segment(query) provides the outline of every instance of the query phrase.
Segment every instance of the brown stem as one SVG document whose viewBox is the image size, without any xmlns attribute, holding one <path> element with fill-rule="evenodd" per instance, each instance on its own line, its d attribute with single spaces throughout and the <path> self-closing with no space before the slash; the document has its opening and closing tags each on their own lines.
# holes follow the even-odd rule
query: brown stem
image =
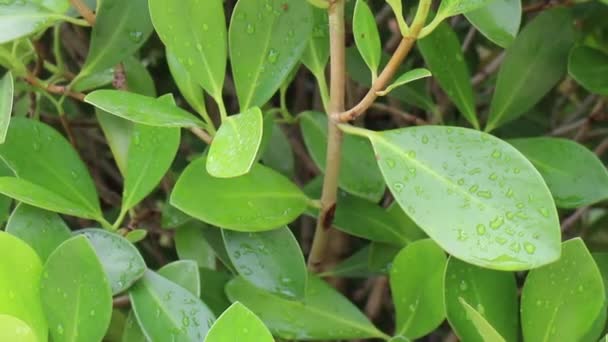
<svg viewBox="0 0 608 342">
<path fill-rule="evenodd" d="M 53 85 L 52 84 L 46 85 L 42 84 L 35 76 L 31 74 L 27 74 L 24 78 L 26 82 L 27 82 L 33 86 L 47 91 L 55 94 L 66 95 L 82 102 L 85 98 L 85 94 L 76 92 L 69 91 L 65 86 Z"/>
<path fill-rule="evenodd" d="M 121 296 L 113 298 L 113 307 L 116 308 L 130 308 L 130 302 L 129 297 L 128 295 L 124 295 L 122 296 Z"/>
<path fill-rule="evenodd" d="M 80 15 L 92 26 L 94 26 L 96 21 L 96 16 L 90 8 L 81 0 L 70 0 L 71 3 Z"/>
</svg>

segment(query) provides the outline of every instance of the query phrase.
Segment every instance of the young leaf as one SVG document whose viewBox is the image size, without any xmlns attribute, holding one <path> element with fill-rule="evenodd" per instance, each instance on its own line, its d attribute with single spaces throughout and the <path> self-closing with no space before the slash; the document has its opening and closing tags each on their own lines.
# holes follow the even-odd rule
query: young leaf
<svg viewBox="0 0 608 342">
<path fill-rule="evenodd" d="M 114 295 L 121 293 L 127 289 L 139 279 L 142 277 L 146 269 L 146 265 L 138 250 L 128 241 L 120 235 L 100 229 L 85 229 L 77 231 L 77 233 L 86 236 L 94 249 L 101 263 L 111 287 L 112 293 Z"/>
<path fill-rule="evenodd" d="M 6 232 L 12 234 L 28 244 L 34 249 L 42 261 L 44 262 L 53 251 L 62 243 L 71 237 L 70 230 L 59 215 L 22 203 L 20 203 L 13 211 L 6 225 Z"/>
<path fill-rule="evenodd" d="M 33 1 L 24 1 L 22 2 L 14 1 L 0 3 L 0 44 L 1 44 L 27 36 L 40 31 L 62 19 L 61 15 L 50 10 Z"/>
<path fill-rule="evenodd" d="M 8 315 L 0 314 L 0 340 L 5 341 L 28 342 L 39 342 L 39 341 L 31 327 L 21 320 L 15 317 Z"/>
<path fill-rule="evenodd" d="M 386 89 L 382 91 L 375 93 L 380 96 L 384 96 L 390 93 L 394 89 L 401 86 L 417 80 L 432 76 L 431 72 L 424 68 L 413 69 L 408 71 L 404 73 L 400 76 L 390 85 Z"/>
<path fill-rule="evenodd" d="M 25 243 L 17 238 L 0 230 L 0 314 L 6 314 L 21 320 L 33 330 L 38 341 L 47 342 L 48 329 L 47 324 L 40 301 L 40 291 L 38 287 L 42 273 L 42 264 L 36 252 Z M 4 331 L 0 328 L 0 337 Z"/>
<path fill-rule="evenodd" d="M 180 260 L 167 264 L 158 270 L 158 274 L 181 286 L 195 296 L 199 298 L 201 291 L 201 283 L 198 264 L 194 261 L 190 260 Z"/>
<path fill-rule="evenodd" d="M 320 75 L 324 78 L 325 69 L 329 58 L 329 39 L 328 16 L 326 10 L 314 9 L 312 11 L 313 24 L 312 35 L 302 55 L 301 61 L 318 79 Z"/>
<path fill-rule="evenodd" d="M 448 261 L 445 271 L 444 282 L 445 291 L 444 298 L 448 321 L 460 339 L 468 341 L 489 341 L 481 334 L 475 321 L 470 318 L 470 312 L 461 303 L 462 299 L 473 307 L 483 319 L 508 341 L 518 341 L 518 312 L 517 289 L 514 274 L 480 268 L 451 257 Z"/>
<path fill-rule="evenodd" d="M 566 70 L 566 62 L 568 53 L 575 39 L 575 34 L 572 24 L 572 18 L 568 10 L 564 8 L 557 8 L 544 11 L 536 17 L 525 27 L 517 38 L 507 50 L 505 58 L 499 72 L 493 99 L 491 105 L 489 118 L 485 130 L 489 132 L 499 126 L 515 119 L 531 109 L 563 76 Z"/>
<path fill-rule="evenodd" d="M 287 226 L 272 231 L 253 233 L 245 233 L 222 230 L 225 245 L 232 263 L 243 278 L 257 287 L 276 294 L 297 299 L 304 299 L 307 279 L 307 271 L 305 261 L 297 241 Z"/>
<path fill-rule="evenodd" d="M 10 121 L 13 103 L 13 96 L 14 92 L 13 77 L 11 72 L 7 72 L 0 80 L 0 144 L 4 143 L 7 133 Z"/>
<path fill-rule="evenodd" d="M 204 342 L 246 341 L 269 342 L 273 342 L 274 340 L 271 334 L 260 319 L 252 312 L 239 302 L 236 302 L 225 311 L 218 319 L 211 328 Z"/>
<path fill-rule="evenodd" d="M 39 187 L 52 195 L 63 198 L 57 203 L 49 202 L 45 209 L 55 210 L 61 208 L 60 212 L 90 218 L 101 218 L 101 211 L 95 187 L 86 167 L 68 141 L 52 128 L 38 121 L 21 118 L 14 118 L 11 123 L 5 143 L 0 146 L 0 156 L 22 182 L 28 182 L 35 187 Z M 20 200 L 39 206 L 35 202 L 39 202 L 34 194 L 29 194 L 25 190 Z M 2 184 L 6 184 L 7 178 L 3 178 Z"/>
<path fill-rule="evenodd" d="M 484 133 L 464 128 L 431 126 L 406 128 L 381 132 L 374 132 L 341 124 L 342 129 L 348 133 L 365 136 L 370 139 L 377 155 L 380 168 L 395 199 L 407 214 L 435 241 L 447 252 L 470 263 L 489 268 L 503 270 L 520 270 L 538 267 L 556 260 L 559 256 L 560 231 L 557 213 L 550 193 L 542 178 L 529 161 L 514 148 L 503 141 Z M 442 215 L 437 215 L 437 203 L 441 203 Z"/>
<path fill-rule="evenodd" d="M 368 142 L 359 137 L 349 136 L 345 136 L 340 157 L 341 168 L 340 166 L 339 186 L 346 191 L 352 194 L 369 200 L 377 203 L 382 197 L 385 191 L 385 184 L 381 174 L 376 164 L 375 156 L 371 147 Z M 325 170 L 327 147 L 327 116 L 321 113 L 309 111 L 299 115 L 303 137 L 308 150 L 314 162 L 321 170 Z"/>
<path fill-rule="evenodd" d="M 481 337 L 482 341 L 507 342 L 488 322 L 483 315 L 466 302 L 463 298 L 459 298 L 459 301 L 464 308 L 469 319 L 475 327 L 477 331 Z"/>
<path fill-rule="evenodd" d="M 353 21 L 353 34 L 355 41 L 357 47 L 372 74 L 372 79 L 376 79 L 380 61 L 382 48 L 378 29 L 374 15 L 365 0 L 357 0 L 355 7 Z"/>
<path fill-rule="evenodd" d="M 258 164 L 254 165 L 249 173 L 243 176 L 227 179 L 216 178 L 208 174 L 206 170 L 206 158 L 199 158 L 188 166 L 179 178 L 171 195 L 171 204 L 189 215 L 207 223 L 223 228 L 241 231 L 261 231 L 275 229 L 289 223 L 303 213 L 307 206 L 309 200 L 296 186 L 283 176 L 270 169 Z"/>
<path fill-rule="evenodd" d="M 143 277 L 129 292 L 130 301 L 137 320 L 147 339 L 154 341 L 198 341 L 203 340 L 215 318 L 213 314 L 198 298 L 179 285 L 153 272 L 148 270 Z"/>
<path fill-rule="evenodd" d="M 522 16 L 522 7 L 521 0 L 493 0 L 484 6 L 465 14 L 466 18 L 476 28 L 487 38 L 501 47 L 506 48 L 513 42 L 519 30 Z"/>
<path fill-rule="evenodd" d="M 256 106 L 260 107 L 268 101 L 280 86 L 299 60 L 310 38 L 312 27 L 312 7 L 304 1 L 300 0 L 269 1 L 263 0 L 239 0 L 234 9 L 229 31 L 230 56 L 234 81 L 241 111 Z"/>
<path fill-rule="evenodd" d="M 596 318 L 605 307 L 605 301 L 606 297 L 601 275 L 598 268 L 583 241 L 579 237 L 562 243 L 562 256 L 557 262 L 532 271 L 528 275 L 522 291 L 521 308 L 523 335 L 525 340 L 534 341 L 550 341 L 556 338 L 566 341 L 579 341 L 592 326 Z"/>
<path fill-rule="evenodd" d="M 401 0 L 386 0 L 387 3 L 391 8 L 394 14 L 400 29 L 402 36 L 406 36 L 409 30 L 409 28 L 407 24 L 403 15 L 403 5 Z"/>
<path fill-rule="evenodd" d="M 608 54 L 597 49 L 585 46 L 576 46 L 571 50 L 569 58 L 568 67 L 569 74 L 581 85 L 591 92 L 602 95 L 608 95 L 608 67 Z"/>
<path fill-rule="evenodd" d="M 477 117 L 473 89 L 470 80 L 471 76 L 462 51 L 460 42 L 457 35 L 447 23 L 442 23 L 430 35 L 419 41 L 417 45 L 427 65 L 441 87 L 453 102 L 460 112 L 474 128 L 479 129 L 479 123 Z"/>
<path fill-rule="evenodd" d="M 149 0 L 150 12 L 154 26 L 164 44 L 174 54 L 180 64 L 190 73 L 192 78 L 217 100 L 221 98 L 227 60 L 226 28 L 223 1 L 219 0 L 185 0 L 177 2 L 170 0 Z"/>
<path fill-rule="evenodd" d="M 110 322 L 112 309 L 112 298 L 111 289 L 101 264 L 89 240 L 84 236 L 76 236 L 62 243 L 49 257 L 44 267 L 42 279 L 40 283 L 40 296 L 49 325 L 51 338 L 56 342 L 79 341 L 98 341 L 103 338 Z"/>
<path fill-rule="evenodd" d="M 557 206 L 563 208 L 577 208 L 593 204 L 608 198 L 608 172 L 603 164 L 596 155 L 585 147 L 571 140 L 564 139 L 539 137 L 534 138 L 509 140 L 509 143 L 519 150 L 536 168 L 540 172 L 552 193 Z"/>
<path fill-rule="evenodd" d="M 165 127 L 190 127 L 205 126 L 205 123 L 191 114 L 166 101 L 154 98 L 124 91 L 112 90 L 97 90 L 87 95 L 84 100 L 94 106 L 112 114 L 134 122 L 152 126 Z"/>
<path fill-rule="evenodd" d="M 190 106 L 200 114 L 204 116 L 208 113 L 205 104 L 204 93 L 201 87 L 183 65 L 179 63 L 178 58 L 168 49 L 166 49 L 166 57 L 170 72 L 178 88 Z"/>
<path fill-rule="evenodd" d="M 390 273 L 390 283 L 397 316 L 397 323 L 396 334 L 406 336 L 413 339 L 426 335 L 437 327 L 445 318 L 445 308 L 442 300 L 443 292 L 443 274 L 447 258 L 445 254 L 437 244 L 428 238 L 413 243 L 402 249 L 394 259 Z"/>
<path fill-rule="evenodd" d="M 335 339 L 341 340 L 365 338 L 388 338 L 380 331 L 348 300 L 322 280 L 311 275 L 307 285 L 306 298 L 301 301 L 292 301 L 265 291 L 254 286 L 241 277 L 237 277 L 229 282 L 226 287 L 226 292 L 231 302 L 239 301 L 255 313 L 271 331 L 275 336 L 285 339 L 293 340 L 310 339 L 314 340 Z"/>
<path fill-rule="evenodd" d="M 174 240 L 177 253 L 180 260 L 193 260 L 201 267 L 206 267 L 211 269 L 215 269 L 216 263 L 215 258 L 215 254 L 205 239 L 202 231 L 207 227 L 199 221 L 192 221 L 181 226 L 175 231 Z"/>
<path fill-rule="evenodd" d="M 263 118 L 261 110 L 257 106 L 242 113 L 230 116 L 224 120 L 213 140 L 209 150 L 206 167 L 208 173 L 214 177 L 225 178 L 231 178 L 241 176 L 249 172 L 255 161 L 262 138 L 263 130 Z"/>
</svg>

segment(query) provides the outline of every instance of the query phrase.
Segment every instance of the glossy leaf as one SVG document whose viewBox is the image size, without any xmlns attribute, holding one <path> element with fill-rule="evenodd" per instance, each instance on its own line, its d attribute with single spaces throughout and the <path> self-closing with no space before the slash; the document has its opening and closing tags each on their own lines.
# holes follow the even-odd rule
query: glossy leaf
<svg viewBox="0 0 608 342">
<path fill-rule="evenodd" d="M 271 127 L 272 131 L 269 138 L 268 144 L 261 157 L 263 164 L 279 172 L 288 177 L 292 177 L 295 172 L 295 159 L 293 150 L 286 134 L 278 124 L 274 123 Z M 265 129 L 265 134 L 267 133 Z"/>
<path fill-rule="evenodd" d="M 8 315 L 0 314 L 0 340 L 4 341 L 27 342 L 37 342 L 39 341 L 31 327 L 21 320 L 15 317 Z"/>
<path fill-rule="evenodd" d="M 84 229 L 77 232 L 86 236 L 94 249 L 102 265 L 110 285 L 113 295 L 121 293 L 127 289 L 139 279 L 142 277 L 146 269 L 146 265 L 138 250 L 129 241 L 117 234 L 101 229 Z"/>
<path fill-rule="evenodd" d="M 384 193 L 385 189 L 385 184 L 381 174 L 376 164 L 375 157 L 372 149 L 368 142 L 359 137 L 349 136 L 345 136 L 342 146 L 340 161 L 341 165 L 340 169 L 339 184 L 344 190 L 354 195 L 376 202 L 380 200 Z M 311 111 L 299 115 L 302 133 L 308 150 L 314 162 L 321 170 L 325 170 L 327 147 L 327 116 L 321 113 Z"/>
<path fill-rule="evenodd" d="M 37 32 L 61 20 L 61 15 L 50 10 L 33 1 L 25 1 L 21 2 L 15 1 L 13 2 L 6 2 L 0 3 L 0 44 L 1 44 L 27 36 Z"/>
<path fill-rule="evenodd" d="M 14 118 L 11 123 L 5 143 L 0 146 L 0 156 L 22 181 L 26 181 L 44 189 L 56 196 L 62 198 L 61 203 L 48 203 L 44 208 L 51 210 L 61 208 L 60 212 L 90 218 L 97 218 L 101 216 L 101 212 L 95 187 L 86 167 L 67 140 L 52 128 L 40 122 L 21 118 Z M 41 202 L 33 195 L 24 190 L 23 197 L 19 199 L 30 204 L 38 206 L 35 202 Z M 2 183 L 7 184 L 4 177 Z M 62 202 L 70 202 L 69 206 Z M 28 202 L 27 197 L 32 197 Z"/>
<path fill-rule="evenodd" d="M 111 289 L 101 264 L 89 240 L 84 236 L 76 236 L 64 242 L 50 255 L 44 267 L 42 279 L 40 285 L 40 296 L 50 329 L 50 334 L 54 342 L 73 341 L 98 341 L 102 339 L 110 323 L 112 308 L 112 298 Z"/>
<path fill-rule="evenodd" d="M 384 334 L 375 328 L 371 322 L 349 301 L 318 277 L 310 276 L 308 282 L 305 300 L 299 301 L 292 301 L 265 291 L 255 287 L 244 279 L 239 277 L 232 280 L 226 285 L 226 292 L 231 302 L 239 301 L 256 314 L 272 332 L 275 336 L 285 339 L 297 340 L 348 339 L 380 337 L 385 338 Z"/>
<path fill-rule="evenodd" d="M 7 233 L 0 231 L 0 315 L 10 315 L 22 321 L 32 329 L 39 341 L 43 342 L 47 341 L 48 330 L 47 323 L 40 301 L 40 292 L 38 286 L 42 273 L 42 265 L 37 253 L 24 242 Z M 1 336 L 3 330 L 0 329 Z"/>
<path fill-rule="evenodd" d="M 260 319 L 252 312 L 239 302 L 236 302 L 222 314 L 211 328 L 205 342 L 243 341 L 273 342 L 274 340 L 271 334 Z"/>
<path fill-rule="evenodd" d="M 482 7 L 490 3 L 495 0 L 442 0 L 437 13 L 437 17 L 441 17 L 446 18 L 460 14 L 464 14 Z"/>
<path fill-rule="evenodd" d="M 230 55 L 233 77 L 240 106 L 243 111 L 255 106 L 259 107 L 266 103 L 278 89 L 300 58 L 310 38 L 312 27 L 312 10 L 310 5 L 301 0 L 239 0 L 234 9 L 229 31 Z"/>
<path fill-rule="evenodd" d="M 182 287 L 151 271 L 147 271 L 144 276 L 129 292 L 130 299 L 134 313 L 147 339 L 154 341 L 198 341 L 203 340 L 215 318 L 206 306 L 195 296 Z"/>
<path fill-rule="evenodd" d="M 71 237 L 70 230 L 59 215 L 34 207 L 21 203 L 13 211 L 6 225 L 6 232 L 12 234 L 28 244 L 34 249 L 42 261 L 46 261 L 49 255 L 62 243 Z"/>
<path fill-rule="evenodd" d="M 398 203 L 394 202 L 386 209 L 387 213 L 393 217 L 397 225 L 407 238 L 411 242 L 421 239 L 423 239 L 427 237 L 426 233 L 405 213 Z"/>
<path fill-rule="evenodd" d="M 568 10 L 563 8 L 557 8 L 545 11 L 533 19 L 522 31 L 514 42 L 507 50 L 505 58 L 499 72 L 493 99 L 491 105 L 489 118 L 485 130 L 490 131 L 520 116 L 529 110 L 548 93 L 564 75 L 566 71 L 566 62 L 568 53 L 575 39 L 575 34 L 572 24 L 572 18 Z"/>
<path fill-rule="evenodd" d="M 195 261 L 189 260 L 180 260 L 167 264 L 158 270 L 158 274 L 168 279 L 187 290 L 196 297 L 199 297 L 201 292 L 199 269 L 198 265 Z"/>
<path fill-rule="evenodd" d="M 365 0 L 357 0 L 355 7 L 353 21 L 353 34 L 355 41 L 357 47 L 372 74 L 373 79 L 377 78 L 377 73 L 380 62 L 382 48 L 378 29 L 374 15 Z"/>
<path fill-rule="evenodd" d="M 368 261 L 368 266 L 370 270 L 377 271 L 382 274 L 388 274 L 392 267 L 394 259 L 398 255 L 402 248 L 393 244 L 382 243 L 378 242 L 372 242 L 370 245 L 370 249 Z"/>
<path fill-rule="evenodd" d="M 402 249 L 400 253 L 395 257 L 390 273 L 390 284 L 397 317 L 397 323 L 396 334 L 406 336 L 410 338 L 416 338 L 426 335 L 437 327 L 445 318 L 445 308 L 442 300 L 443 292 L 443 274 L 447 258 L 439 246 L 430 239 L 425 239 L 413 243 Z"/>
<path fill-rule="evenodd" d="M 459 298 L 459 301 L 464 308 L 467 314 L 469 319 L 476 328 L 483 341 L 505 342 L 505 340 L 487 321 L 482 314 L 466 302 L 463 298 Z"/>
<path fill-rule="evenodd" d="M 370 253 L 371 251 L 370 244 L 368 244 L 356 251 L 351 255 L 343 260 L 341 262 L 330 269 L 320 274 L 319 276 L 324 277 L 329 276 L 347 278 L 365 278 L 380 273 L 370 269 L 369 264 Z"/>
<path fill-rule="evenodd" d="M 205 239 L 202 231 L 206 228 L 204 224 L 194 221 L 185 224 L 177 229 L 175 232 L 174 238 L 176 250 L 178 255 L 181 260 L 193 260 L 201 267 L 206 267 L 211 269 L 215 269 L 215 254 Z"/>
<path fill-rule="evenodd" d="M 218 317 L 226 309 L 231 305 L 226 295 L 224 290 L 226 283 L 232 278 L 229 274 L 224 272 L 211 270 L 204 268 L 200 268 L 199 271 L 201 279 L 201 298 Z"/>
<path fill-rule="evenodd" d="M 366 136 L 370 139 L 378 158 L 378 163 L 393 195 L 407 215 L 447 252 L 465 261 L 484 267 L 502 270 L 518 270 L 534 268 L 555 261 L 559 256 L 560 229 L 557 214 L 550 192 L 539 174 L 528 160 L 510 145 L 490 135 L 477 131 L 463 128 L 431 126 L 409 128 L 378 132 L 342 125 L 342 129 L 348 133 Z M 441 203 L 442 215 L 437 215 L 436 209 L 437 203 Z"/>
<path fill-rule="evenodd" d="M 439 84 L 453 102 L 460 112 L 474 128 L 479 129 L 479 123 L 477 118 L 473 90 L 470 80 L 471 76 L 462 51 L 460 42 L 457 35 L 447 23 L 442 23 L 430 35 L 419 41 L 417 45 L 428 67 Z"/>
<path fill-rule="evenodd" d="M 322 76 L 324 77 L 325 68 L 329 59 L 329 32 L 327 10 L 313 9 L 312 12 L 313 24 L 312 35 L 302 55 L 302 63 L 317 77 Z"/>
<path fill-rule="evenodd" d="M 224 241 L 223 242 L 222 230 L 215 227 L 207 226 L 202 229 L 202 233 L 206 242 L 214 252 L 216 256 L 221 262 L 225 267 L 228 270 L 232 273 L 236 274 L 237 272 L 235 267 L 232 263 L 228 254 Z"/>
<path fill-rule="evenodd" d="M 242 113 L 230 116 L 224 120 L 213 140 L 209 150 L 206 167 L 208 173 L 212 176 L 222 178 L 229 178 L 241 176 L 248 172 L 256 161 L 256 157 L 261 144 L 263 129 L 263 118 L 261 110 L 257 106 Z"/>
<path fill-rule="evenodd" d="M 481 32 L 487 38 L 501 47 L 506 48 L 512 43 L 518 33 L 521 22 L 522 7 L 521 0 L 493 0 L 486 5 L 475 10 L 469 12 L 465 14 L 466 17 L 473 26 Z"/>
<path fill-rule="evenodd" d="M 460 339 L 468 341 L 487 341 L 478 327 L 477 319 L 472 320 L 470 311 L 460 303 L 463 300 L 477 311 L 480 316 L 508 341 L 517 341 L 519 333 L 518 320 L 518 310 L 517 287 L 513 273 L 495 271 L 474 266 L 452 257 L 448 260 L 445 272 L 444 281 L 445 291 L 444 298 L 448 321 Z"/>
<path fill-rule="evenodd" d="M 249 173 L 243 176 L 227 179 L 216 178 L 208 174 L 205 167 L 206 158 L 199 158 L 187 167 L 178 180 L 171 195 L 171 204 L 189 215 L 212 225 L 228 229 L 243 231 L 256 231 L 271 230 L 291 222 L 305 210 L 309 200 L 296 186 L 283 176 L 259 164 L 254 165 Z"/>
<path fill-rule="evenodd" d="M 255 233 L 243 233 L 226 230 L 222 231 L 225 245 L 231 260 L 240 275 L 246 280 L 257 287 L 264 290 L 288 297 L 299 299 L 304 298 L 307 280 L 307 270 L 303 255 L 296 239 L 287 226 L 270 231 Z"/>
<path fill-rule="evenodd" d="M 591 92 L 602 95 L 608 95 L 608 54 L 597 49 L 585 46 L 577 46 L 572 49 L 569 56 L 568 69 L 570 75 L 581 85 Z"/>
<path fill-rule="evenodd" d="M 592 326 L 595 319 L 604 308 L 606 297 L 601 275 L 598 268 L 584 243 L 579 237 L 562 243 L 562 257 L 556 262 L 539 269 L 531 271 L 528 275 L 522 291 L 521 306 L 522 325 L 524 339 L 532 341 L 550 341 L 556 338 L 573 341 L 580 340 Z"/>
<path fill-rule="evenodd" d="M 7 72 L 0 80 L 0 144 L 4 143 L 9 126 L 13 103 L 14 88 L 13 81 L 13 77 L 11 73 Z"/>
<path fill-rule="evenodd" d="M 608 198 L 608 172 L 603 164 L 596 155 L 585 147 L 571 140 L 554 138 L 539 137 L 535 138 L 509 140 L 509 142 L 529 159 L 543 177 L 553 195 L 557 206 L 563 208 L 576 208 L 590 205 Z"/>
<path fill-rule="evenodd" d="M 175 56 L 180 64 L 189 72 L 193 80 L 197 81 L 204 89 L 217 99 L 221 97 L 227 60 L 227 37 L 223 4 L 222 0 L 207 0 L 203 1 L 187 0 L 176 2 L 172 0 L 149 0 L 150 12 L 154 26 L 162 41 Z"/>
<path fill-rule="evenodd" d="M 170 72 L 178 88 L 190 106 L 196 110 L 199 114 L 207 113 L 203 90 L 201 87 L 188 71 L 178 60 L 173 53 L 166 49 L 166 57 Z"/>
<path fill-rule="evenodd" d="M 91 35 L 91 41 L 87 58 L 80 74 L 85 75 L 101 71 L 114 66 L 133 54 L 144 44 L 152 32 L 153 28 L 149 13 L 147 0 L 131 0 L 127 1 L 117 0 L 103 0 L 96 11 L 96 20 Z"/>
<path fill-rule="evenodd" d="M 413 69 L 406 72 L 399 76 L 393 83 L 388 86 L 385 90 L 376 93 L 380 96 L 384 96 L 391 92 L 394 89 L 401 86 L 417 80 L 433 76 L 429 70 L 422 68 Z"/>
</svg>

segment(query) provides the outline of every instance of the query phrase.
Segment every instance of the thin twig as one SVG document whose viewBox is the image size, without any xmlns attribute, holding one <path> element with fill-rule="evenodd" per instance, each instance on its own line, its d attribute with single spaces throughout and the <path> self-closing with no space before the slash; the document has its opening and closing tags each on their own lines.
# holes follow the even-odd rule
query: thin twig
<svg viewBox="0 0 608 342">
<path fill-rule="evenodd" d="M 393 107 L 385 104 L 379 103 L 375 103 L 370 106 L 370 108 L 380 110 L 399 117 L 404 119 L 406 121 L 411 124 L 418 125 L 428 125 L 428 122 L 416 116 Z"/>
<path fill-rule="evenodd" d="M 96 22 L 96 16 L 90 8 L 81 0 L 70 0 L 71 3 L 80 15 L 92 26 L 94 26 Z"/>
<path fill-rule="evenodd" d="M 41 81 L 31 74 L 27 74 L 23 77 L 25 81 L 33 86 L 47 91 L 54 94 L 66 95 L 82 102 L 85 98 L 85 94 L 68 90 L 68 88 L 64 86 L 54 85 L 53 84 L 45 85 L 40 82 Z"/>
<path fill-rule="evenodd" d="M 195 135 L 206 143 L 209 144 L 211 144 L 212 140 L 212 138 L 207 132 L 200 128 L 196 127 L 191 127 L 193 128 L 188 129 Z"/>
</svg>

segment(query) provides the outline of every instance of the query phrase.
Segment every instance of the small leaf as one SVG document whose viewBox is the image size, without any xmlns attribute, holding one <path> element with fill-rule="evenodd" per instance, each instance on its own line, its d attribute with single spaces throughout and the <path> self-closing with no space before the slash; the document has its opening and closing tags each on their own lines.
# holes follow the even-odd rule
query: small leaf
<svg viewBox="0 0 608 342">
<path fill-rule="evenodd" d="M 552 138 L 539 137 L 535 138 L 509 140 L 509 142 L 529 159 L 536 168 L 540 172 L 552 193 L 558 207 L 565 208 L 577 208 L 593 204 L 608 198 L 608 172 L 603 164 L 596 155 L 585 147 L 571 140 Z"/>
<path fill-rule="evenodd" d="M 0 44 L 1 44 L 27 36 L 43 30 L 47 27 L 52 25 L 63 18 L 59 13 L 55 13 L 34 1 L 14 2 L 5 2 L 0 4 Z"/>
<path fill-rule="evenodd" d="M 110 322 L 112 309 L 112 300 L 111 289 L 101 264 L 89 240 L 84 236 L 76 236 L 64 242 L 50 255 L 44 267 L 42 280 L 40 284 L 41 297 L 43 308 L 49 324 L 51 338 L 56 342 L 73 341 L 98 341 L 103 338 Z"/>
<path fill-rule="evenodd" d="M 312 35 L 302 55 L 302 63 L 318 78 L 320 76 L 324 77 L 325 70 L 329 57 L 329 39 L 328 16 L 326 10 L 314 9 L 312 11 L 313 24 Z"/>
<path fill-rule="evenodd" d="M 374 14 L 369 7 L 365 0 L 357 0 L 355 7 L 353 19 L 353 34 L 355 41 L 357 47 L 372 74 L 372 79 L 376 79 L 382 51 L 380 37 Z"/>
<path fill-rule="evenodd" d="M 85 229 L 77 231 L 77 233 L 86 236 L 95 250 L 104 270 L 111 287 L 113 295 L 121 293 L 127 289 L 139 279 L 142 277 L 146 269 L 146 265 L 138 250 L 127 240 L 120 235 L 100 229 Z"/>
<path fill-rule="evenodd" d="M 161 127 L 190 127 L 205 126 L 204 122 L 187 112 L 172 104 L 162 100 L 150 97 L 124 91 L 112 90 L 97 90 L 87 95 L 84 100 L 94 106 L 112 114 L 137 123 Z"/>
<path fill-rule="evenodd" d="M 148 231 L 144 229 L 135 229 L 130 231 L 125 235 L 125 239 L 134 244 L 143 240 L 147 237 Z"/>
<path fill-rule="evenodd" d="M 403 5 L 401 0 L 386 0 L 387 3 L 391 8 L 394 14 L 398 24 L 402 36 L 406 36 L 409 30 L 409 28 L 404 18 L 403 13 Z"/>
<path fill-rule="evenodd" d="M 6 226 L 6 232 L 12 234 L 30 245 L 37 253 L 42 261 L 44 262 L 53 251 L 62 243 L 71 237 L 70 230 L 59 215 L 34 207 L 21 203 L 13 211 Z"/>
<path fill-rule="evenodd" d="M 306 264 L 298 243 L 289 228 L 284 227 L 270 231 L 255 233 L 245 233 L 222 230 L 224 242 L 232 263 L 243 278 L 258 288 L 287 297 L 299 299 L 304 298 L 306 288 L 307 276 Z"/>
<path fill-rule="evenodd" d="M 9 126 L 13 103 L 13 96 L 14 92 L 13 77 L 11 72 L 7 72 L 0 80 L 0 144 L 4 143 L 7 133 Z"/>
<path fill-rule="evenodd" d="M 180 260 L 167 264 L 158 270 L 158 274 L 181 286 L 195 296 L 199 297 L 201 292 L 201 288 L 199 270 L 198 264 L 194 261 L 190 260 Z"/>
<path fill-rule="evenodd" d="M 394 89 L 401 86 L 417 80 L 432 76 L 430 71 L 424 68 L 420 68 L 416 69 L 413 69 L 406 72 L 400 76 L 390 85 L 386 89 L 382 91 L 375 93 L 380 96 L 384 96 L 391 92 Z"/>
<path fill-rule="evenodd" d="M 390 273 L 390 283 L 397 316 L 397 323 L 396 334 L 406 336 L 413 339 L 426 335 L 435 329 L 445 318 L 445 310 L 443 300 L 443 275 L 447 258 L 439 246 L 430 239 L 424 239 L 413 243 L 402 249 L 394 259 Z"/>
<path fill-rule="evenodd" d="M 585 46 L 576 46 L 571 50 L 568 65 L 569 74 L 580 84 L 586 89 L 594 93 L 602 95 L 608 95 L 608 67 L 608 54 L 597 49 Z"/>
<path fill-rule="evenodd" d="M 234 9 L 229 31 L 229 45 L 233 76 L 241 112 L 255 106 L 260 107 L 266 103 L 278 89 L 290 72 L 298 62 L 310 38 L 312 27 L 312 7 L 304 1 L 299 0 L 268 1 L 264 0 L 239 0 Z"/>
<path fill-rule="evenodd" d="M 171 195 L 171 204 L 189 215 L 209 224 L 223 228 L 241 231 L 256 231 L 271 230 L 291 222 L 305 211 L 309 200 L 296 186 L 283 176 L 259 164 L 255 164 L 248 174 L 238 177 L 227 179 L 216 178 L 208 174 L 205 167 L 206 158 L 199 158 L 188 166 L 179 178 Z"/>
<path fill-rule="evenodd" d="M 246 341 L 269 342 L 273 342 L 274 340 L 271 334 L 260 319 L 252 312 L 238 301 L 231 306 L 222 314 L 211 328 L 204 342 Z"/>
<path fill-rule="evenodd" d="M 205 225 L 198 221 L 195 221 L 184 224 L 175 231 L 174 240 L 177 253 L 180 260 L 193 260 L 201 267 L 206 267 L 211 269 L 215 269 L 216 263 L 215 258 L 215 254 L 205 239 L 203 233 L 203 229 L 207 228 Z"/>
<path fill-rule="evenodd" d="M 581 339 L 593 325 L 594 321 L 605 308 L 605 301 L 606 297 L 600 272 L 584 243 L 579 237 L 565 242 L 562 246 L 562 256 L 557 262 L 532 271 L 528 275 L 523 288 L 521 302 L 521 310 L 523 334 L 525 340 L 534 341 L 549 341 L 557 338 L 566 341 L 576 341 Z"/>
<path fill-rule="evenodd" d="M 229 178 L 241 176 L 248 172 L 256 161 L 256 159 L 262 138 L 263 130 L 263 118 L 261 110 L 257 106 L 242 113 L 230 116 L 224 120 L 213 140 L 209 150 L 206 167 L 209 174 L 215 177 L 224 178 Z"/>
<path fill-rule="evenodd" d="M 244 279 L 239 277 L 232 280 L 226 285 L 226 292 L 231 302 L 239 301 L 255 313 L 271 331 L 276 336 L 284 339 L 295 340 L 310 339 L 314 340 L 335 339 L 342 340 L 364 338 L 388 338 L 380 331 L 347 299 L 319 278 L 310 275 L 307 287 L 306 296 L 303 301 L 292 301 L 265 291 L 255 287 Z"/>
<path fill-rule="evenodd" d="M 39 341 L 31 327 L 21 320 L 15 317 L 8 315 L 0 314 L 0 340 L 4 341 L 27 342 L 37 342 Z"/>
<path fill-rule="evenodd" d="M 486 5 L 475 10 L 469 12 L 465 14 L 466 18 L 487 38 L 501 47 L 506 48 L 513 42 L 519 30 L 522 17 L 522 7 L 521 0 L 493 0 Z"/>
<path fill-rule="evenodd" d="M 462 298 L 459 298 L 459 301 L 464 308 L 467 314 L 469 319 L 476 328 L 483 341 L 506 342 L 504 338 L 488 323 L 484 316 L 477 311 Z"/>
</svg>

